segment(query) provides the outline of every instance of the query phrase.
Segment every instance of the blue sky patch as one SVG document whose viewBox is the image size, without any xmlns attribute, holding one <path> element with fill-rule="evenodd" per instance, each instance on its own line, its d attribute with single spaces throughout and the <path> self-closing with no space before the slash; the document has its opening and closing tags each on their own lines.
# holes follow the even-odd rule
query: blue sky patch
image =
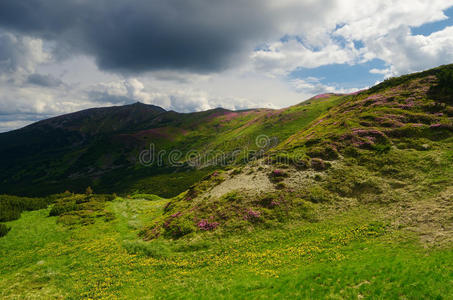
<svg viewBox="0 0 453 300">
<path fill-rule="evenodd" d="M 332 86 L 340 86 L 347 89 L 350 88 L 370 86 L 376 83 L 376 81 L 380 81 L 384 79 L 383 74 L 372 74 L 368 71 L 372 69 L 385 69 L 386 65 L 384 61 L 377 59 L 364 63 L 355 65 L 341 64 L 335 64 L 323 66 L 316 68 L 300 68 L 290 74 L 289 78 L 294 79 L 296 78 L 301 79 L 312 77 L 318 78 L 322 84 Z"/>
<path fill-rule="evenodd" d="M 425 24 L 419 27 L 413 27 L 412 26 L 411 31 L 413 35 L 421 35 L 428 36 L 433 33 L 442 30 L 446 27 L 449 26 L 453 26 L 453 5 L 452 7 L 444 11 L 444 13 L 448 18 L 448 19 L 441 21 Z"/>
</svg>

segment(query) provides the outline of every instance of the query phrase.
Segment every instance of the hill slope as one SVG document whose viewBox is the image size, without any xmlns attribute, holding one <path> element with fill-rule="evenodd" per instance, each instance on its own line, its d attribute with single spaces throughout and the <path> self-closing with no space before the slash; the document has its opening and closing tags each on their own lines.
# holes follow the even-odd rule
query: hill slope
<svg viewBox="0 0 453 300">
<path fill-rule="evenodd" d="M 346 208 L 368 204 L 383 204 L 389 215 L 405 207 L 414 213 L 413 218 L 420 218 L 420 223 L 394 216 L 394 222 L 399 222 L 405 226 L 414 226 L 425 234 L 428 240 L 453 241 L 453 223 L 446 216 L 453 213 L 452 197 L 453 177 L 453 104 L 446 95 L 433 96 L 433 91 L 442 90 L 440 78 L 445 74 L 453 74 L 453 66 L 449 66 L 387 81 L 369 90 L 347 98 L 314 121 L 267 152 L 263 158 L 253 161 L 242 167 L 224 172 L 216 172 L 193 186 L 186 192 L 172 199 L 161 218 L 143 232 L 146 239 L 165 237 L 178 238 L 196 231 L 200 225 L 197 220 L 203 220 L 220 231 L 233 231 L 254 222 L 270 226 L 293 219 L 311 219 L 309 203 L 318 203 Z M 422 215 L 431 210 L 430 217 Z"/>
<path fill-rule="evenodd" d="M 206 174 L 207 170 L 197 170 L 186 163 L 185 155 L 191 151 L 198 153 L 201 158 L 216 150 L 229 157 L 235 150 L 247 148 L 251 150 L 258 148 L 255 142 L 256 137 L 264 134 L 279 140 L 283 140 L 302 129 L 318 116 L 343 100 L 341 96 L 332 95 L 326 98 L 314 100 L 282 110 L 258 109 L 235 112 L 223 109 L 216 109 L 204 112 L 184 114 L 164 110 L 158 107 L 138 103 L 121 107 L 91 109 L 38 122 L 19 130 L 0 134 L 0 193 L 27 195 L 42 195 L 62 192 L 66 190 L 83 191 L 87 186 L 91 186 L 98 192 L 129 192 L 138 189 L 165 196 L 174 196 L 183 191 Z M 162 164 L 144 167 L 139 160 L 139 154 L 154 145 L 155 152 L 165 151 Z M 181 152 L 174 162 L 170 162 L 170 153 L 173 149 Z M 170 175 L 179 171 L 177 176 Z M 206 162 L 200 164 L 206 166 Z"/>
<path fill-rule="evenodd" d="M 0 242 L 0 297 L 7 299 L 28 298 L 78 298 L 235 299 L 243 297 L 281 299 L 451 299 L 453 275 L 453 129 L 452 101 L 453 65 L 424 72 L 392 79 L 359 94 L 346 96 L 324 95 L 310 100 L 304 104 L 281 110 L 253 110 L 242 112 L 219 110 L 185 115 L 159 111 L 144 122 L 162 124 L 160 118 L 168 120 L 166 127 L 142 128 L 129 122 L 116 132 L 110 125 L 103 127 L 103 141 L 129 141 L 131 154 L 140 141 L 149 138 L 162 148 L 195 147 L 200 151 L 223 149 L 227 154 L 239 147 L 260 150 L 263 136 L 255 140 L 261 133 L 280 140 L 264 139 L 263 151 L 246 152 L 247 158 L 225 168 L 219 166 L 197 171 L 184 167 L 190 172 L 146 177 L 131 175 L 131 181 L 146 188 L 159 191 L 175 183 L 179 185 L 170 192 L 184 191 L 171 199 L 136 193 L 122 197 L 67 193 L 36 199 L 0 195 L 2 228 Z M 85 159 L 96 163 L 103 152 L 89 152 L 103 145 L 87 142 Z M 185 173 L 193 184 L 187 189 L 177 180 Z M 123 169 L 125 175 L 141 168 Z M 120 186 L 121 180 L 116 180 L 111 190 Z M 159 187 L 152 184 L 157 178 L 161 178 Z M 18 141 L 25 131 L 18 131 Z M 87 172 L 78 165 L 74 165 L 81 172 Z M 9 208 L 11 215 L 3 214 Z"/>
</svg>

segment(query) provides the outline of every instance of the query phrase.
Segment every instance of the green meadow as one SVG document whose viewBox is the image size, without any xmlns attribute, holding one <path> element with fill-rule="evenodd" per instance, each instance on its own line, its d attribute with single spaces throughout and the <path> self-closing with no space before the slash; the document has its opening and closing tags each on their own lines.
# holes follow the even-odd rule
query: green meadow
<svg viewBox="0 0 453 300">
<path fill-rule="evenodd" d="M 360 206 L 346 212 L 336 213 L 322 206 L 317 207 L 320 214 L 317 221 L 295 221 L 272 228 L 250 228 L 247 232 L 218 235 L 214 232 L 194 235 L 175 240 L 159 239 L 145 243 L 138 235 L 141 228 L 161 213 L 167 200 L 149 196 L 130 198 L 118 198 L 106 203 L 105 210 L 114 214 L 114 218 L 96 217 L 91 224 L 66 225 L 58 222 L 58 217 L 49 217 L 50 208 L 23 213 L 21 219 L 6 223 L 12 228 L 8 235 L 0 239 L 0 298 L 5 299 L 40 298 L 93 299 L 137 298 L 146 299 L 225 299 L 250 298 L 292 299 L 296 298 L 325 299 L 452 299 L 453 263 L 453 251 L 451 245 L 425 246 L 414 232 L 392 227 L 385 206 Z"/>
</svg>

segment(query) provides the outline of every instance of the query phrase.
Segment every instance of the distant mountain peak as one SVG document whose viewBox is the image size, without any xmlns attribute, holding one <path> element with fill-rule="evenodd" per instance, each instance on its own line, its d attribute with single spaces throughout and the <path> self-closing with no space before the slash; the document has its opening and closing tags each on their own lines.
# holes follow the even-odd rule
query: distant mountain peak
<svg viewBox="0 0 453 300">
<path fill-rule="evenodd" d="M 135 107 L 148 108 L 152 108 L 156 110 L 159 110 L 163 112 L 167 111 L 163 108 L 162 107 L 151 104 L 146 104 L 138 101 L 132 104 L 122 106 L 125 107 Z"/>
</svg>

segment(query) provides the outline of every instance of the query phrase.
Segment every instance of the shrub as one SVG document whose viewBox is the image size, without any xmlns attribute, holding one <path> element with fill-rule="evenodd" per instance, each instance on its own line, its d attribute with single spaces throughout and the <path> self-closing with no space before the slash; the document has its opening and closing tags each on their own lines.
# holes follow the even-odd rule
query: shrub
<svg viewBox="0 0 453 300">
<path fill-rule="evenodd" d="M 320 186 L 316 185 L 307 190 L 306 192 L 306 196 L 309 201 L 313 203 L 323 203 L 330 202 L 334 199 L 331 193 Z"/>
<path fill-rule="evenodd" d="M 343 154 L 348 157 L 357 158 L 360 156 L 360 152 L 359 151 L 356 147 L 351 146 L 347 146 L 343 151 Z"/>
<path fill-rule="evenodd" d="M 421 126 L 405 125 L 404 127 L 398 128 L 393 129 L 387 132 L 391 137 L 400 138 L 405 138 L 403 137 L 410 138 L 417 138 L 424 137 L 427 130 L 427 126 Z"/>
<path fill-rule="evenodd" d="M 235 176 L 233 175 L 238 175 L 242 173 L 242 169 L 240 168 L 235 168 L 231 173 L 231 175 Z"/>
<path fill-rule="evenodd" d="M 438 85 L 431 88 L 429 92 L 431 97 L 438 100 L 448 103 L 453 104 L 453 69 L 449 68 L 446 68 L 437 74 L 438 81 Z"/>
<path fill-rule="evenodd" d="M 241 196 L 237 191 L 233 191 L 224 195 L 222 198 L 228 202 L 235 202 L 240 201 L 242 197 Z"/>
<path fill-rule="evenodd" d="M 59 223 L 68 226 L 79 224 L 81 222 L 81 218 L 79 216 L 73 215 L 63 215 L 58 218 L 57 223 Z"/>
<path fill-rule="evenodd" d="M 211 231 L 215 229 L 219 226 L 219 223 L 217 222 L 213 222 L 212 219 L 213 219 L 211 216 L 211 220 L 206 220 L 204 219 L 200 221 L 197 223 L 197 227 L 201 230 L 207 231 Z"/>
<path fill-rule="evenodd" d="M 6 222 L 19 219 L 21 214 L 21 210 L 16 207 L 9 207 L 5 205 L 0 204 L 0 221 L 2 222 Z"/>
<path fill-rule="evenodd" d="M 110 201 L 114 199 L 114 195 L 104 194 L 100 195 L 90 194 L 92 195 L 80 194 L 73 195 L 72 194 L 68 196 L 61 195 L 56 201 L 50 211 L 48 216 L 59 216 L 57 222 L 61 224 L 70 226 L 77 224 L 86 225 L 93 224 L 96 218 L 105 216 L 105 221 L 113 220 L 115 216 L 111 213 L 104 210 L 106 201 Z"/>
<path fill-rule="evenodd" d="M 336 149 L 330 145 L 326 145 L 328 146 L 320 147 L 315 147 L 309 150 L 307 153 L 311 158 L 319 158 L 325 160 L 335 160 L 339 158 L 339 155 Z"/>
<path fill-rule="evenodd" d="M 252 222 L 256 222 L 260 220 L 261 214 L 261 212 L 250 209 L 249 208 L 244 216 L 244 220 L 248 220 Z"/>
<path fill-rule="evenodd" d="M 280 182 L 284 180 L 284 178 L 288 177 L 287 171 L 286 173 L 285 171 L 278 169 L 274 169 L 269 175 L 270 180 L 275 183 Z"/>
<path fill-rule="evenodd" d="M 276 184 L 276 189 L 277 189 L 281 190 L 286 188 L 286 187 L 285 183 L 281 182 L 280 182 Z"/>
<path fill-rule="evenodd" d="M 11 228 L 5 225 L 6 224 L 1 224 L 0 222 L 0 237 L 2 237 L 6 235 L 10 230 Z"/>
<path fill-rule="evenodd" d="M 93 193 L 93 191 L 91 187 L 89 185 L 86 189 L 85 194 L 88 195 L 92 195 Z"/>
<path fill-rule="evenodd" d="M 331 167 L 330 163 L 324 161 L 324 160 L 317 158 L 313 158 L 310 163 L 312 168 L 317 171 L 322 171 L 327 169 Z"/>
<path fill-rule="evenodd" d="M 146 200 L 151 201 L 161 200 L 162 198 L 156 195 L 152 194 L 135 194 L 131 196 L 133 197 L 131 198 L 136 199 L 142 199 Z M 117 197 L 112 195 L 113 200 Z"/>
<path fill-rule="evenodd" d="M 105 215 L 105 222 L 109 222 L 115 219 L 116 218 L 114 213 L 110 212 L 106 212 Z"/>
<path fill-rule="evenodd" d="M 189 241 L 183 241 L 183 243 L 175 248 L 175 251 L 180 252 L 190 252 L 207 249 L 211 246 L 209 242 L 198 237 L 195 238 Z"/>
<path fill-rule="evenodd" d="M 21 197 L 5 195 L 0 195 L 0 221 L 10 221 L 14 220 L 19 219 L 22 211 L 30 211 L 42 209 L 47 207 L 52 200 L 49 198 L 35 198 Z"/>
<path fill-rule="evenodd" d="M 384 154 L 389 152 L 391 150 L 391 146 L 388 144 L 376 144 L 378 145 L 374 145 L 373 147 L 376 152 L 380 154 Z"/>
<path fill-rule="evenodd" d="M 54 205 L 49 213 L 49 216 L 59 216 L 65 213 L 73 211 L 77 209 L 77 205 L 75 201 L 72 201 L 68 202 L 59 202 L 55 204 Z"/>
<path fill-rule="evenodd" d="M 180 238 L 195 231 L 195 227 L 194 223 L 191 217 L 186 215 L 184 217 L 181 212 L 177 212 L 166 219 L 163 225 L 164 231 L 164 235 L 171 238 L 176 239 Z"/>
<path fill-rule="evenodd" d="M 280 204 L 279 193 L 267 193 L 262 195 L 257 199 L 256 204 L 260 206 L 268 208 L 272 208 L 277 206 Z"/>
<path fill-rule="evenodd" d="M 303 158 L 299 159 L 294 159 L 291 161 L 294 166 L 299 170 L 305 170 L 309 168 L 310 166 L 310 162 L 309 158 Z"/>
<path fill-rule="evenodd" d="M 80 210 L 97 211 L 101 211 L 105 207 L 105 203 L 104 202 L 96 201 L 89 201 L 89 202 L 78 204 L 74 210 Z"/>
<path fill-rule="evenodd" d="M 294 208 L 292 211 L 292 215 L 296 214 L 298 218 L 306 219 L 307 220 L 311 221 L 315 221 L 316 217 L 315 213 L 314 206 L 311 202 L 304 200 L 300 198 L 297 198 L 293 200 L 293 204 Z"/>
<path fill-rule="evenodd" d="M 167 246 L 157 241 L 147 242 L 139 240 L 137 241 L 124 241 L 123 246 L 129 254 L 142 255 L 155 258 L 161 258 L 170 256 L 171 251 Z"/>
</svg>

